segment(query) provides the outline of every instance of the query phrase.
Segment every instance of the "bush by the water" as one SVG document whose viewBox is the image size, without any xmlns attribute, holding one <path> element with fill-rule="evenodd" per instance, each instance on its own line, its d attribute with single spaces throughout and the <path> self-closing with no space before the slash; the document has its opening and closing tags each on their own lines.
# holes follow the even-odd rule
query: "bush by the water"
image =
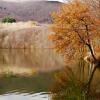
<svg viewBox="0 0 100 100">
<path fill-rule="evenodd" d="M 2 21 L 4 23 L 13 23 L 17 21 L 13 18 L 9 17 L 5 17 Z"/>
</svg>

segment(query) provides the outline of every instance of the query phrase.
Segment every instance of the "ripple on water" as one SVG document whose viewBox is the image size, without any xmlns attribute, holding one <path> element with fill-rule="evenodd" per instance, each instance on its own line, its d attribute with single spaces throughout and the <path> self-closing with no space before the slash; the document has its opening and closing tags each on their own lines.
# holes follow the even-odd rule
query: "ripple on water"
<svg viewBox="0 0 100 100">
<path fill-rule="evenodd" d="M 40 92 L 40 93 L 31 94 L 27 93 L 23 93 L 21 94 L 17 93 L 13 93 L 5 94 L 0 96 L 0 100 L 50 100 L 49 93 L 44 92 Z"/>
</svg>

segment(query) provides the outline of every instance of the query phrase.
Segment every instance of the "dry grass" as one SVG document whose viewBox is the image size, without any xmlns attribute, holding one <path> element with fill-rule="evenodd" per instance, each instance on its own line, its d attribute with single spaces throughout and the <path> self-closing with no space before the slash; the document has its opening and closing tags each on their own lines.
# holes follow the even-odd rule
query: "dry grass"
<svg viewBox="0 0 100 100">
<path fill-rule="evenodd" d="M 48 39 L 48 35 L 52 33 L 49 29 L 48 26 L 49 25 L 43 24 L 39 24 L 36 22 L 30 21 L 28 22 L 24 22 L 12 23 L 8 23 L 4 24 L 0 23 L 0 48 L 22 48 L 20 49 L 25 48 L 33 48 L 34 46 L 38 48 L 50 48 L 50 46 L 51 42 Z"/>
<path fill-rule="evenodd" d="M 29 22 L 24 22 L 10 23 L 0 23 L 0 29 L 7 30 L 11 30 L 9 31 L 13 30 L 15 30 L 13 31 L 25 28 L 31 28 L 35 26 L 36 26 L 37 22 L 33 21 L 27 21 Z"/>
</svg>

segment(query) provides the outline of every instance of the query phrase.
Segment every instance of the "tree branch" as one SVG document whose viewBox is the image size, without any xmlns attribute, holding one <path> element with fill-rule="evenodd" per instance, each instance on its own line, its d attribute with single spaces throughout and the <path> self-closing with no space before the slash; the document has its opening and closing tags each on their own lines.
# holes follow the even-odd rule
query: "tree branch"
<svg viewBox="0 0 100 100">
<path fill-rule="evenodd" d="M 89 36 L 89 32 L 88 25 L 86 23 L 85 21 L 85 23 L 86 31 L 88 39 L 88 43 L 86 44 L 88 47 L 94 60 L 94 61 L 98 61 L 97 60 L 93 51 L 90 40 Z"/>
</svg>

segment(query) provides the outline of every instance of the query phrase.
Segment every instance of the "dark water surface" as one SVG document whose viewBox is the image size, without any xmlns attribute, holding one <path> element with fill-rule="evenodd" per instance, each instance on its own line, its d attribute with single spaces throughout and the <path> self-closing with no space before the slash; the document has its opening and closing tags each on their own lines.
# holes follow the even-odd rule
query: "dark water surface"
<svg viewBox="0 0 100 100">
<path fill-rule="evenodd" d="M 60 70 L 64 64 L 62 59 L 61 56 L 57 55 L 56 53 L 49 49 L 43 49 L 23 50 L 11 50 L 3 49 L 1 50 L 0 51 L 0 100 L 50 100 L 49 93 L 50 92 L 49 89 L 54 80 L 54 74 L 58 71 L 56 70 Z"/>
</svg>

